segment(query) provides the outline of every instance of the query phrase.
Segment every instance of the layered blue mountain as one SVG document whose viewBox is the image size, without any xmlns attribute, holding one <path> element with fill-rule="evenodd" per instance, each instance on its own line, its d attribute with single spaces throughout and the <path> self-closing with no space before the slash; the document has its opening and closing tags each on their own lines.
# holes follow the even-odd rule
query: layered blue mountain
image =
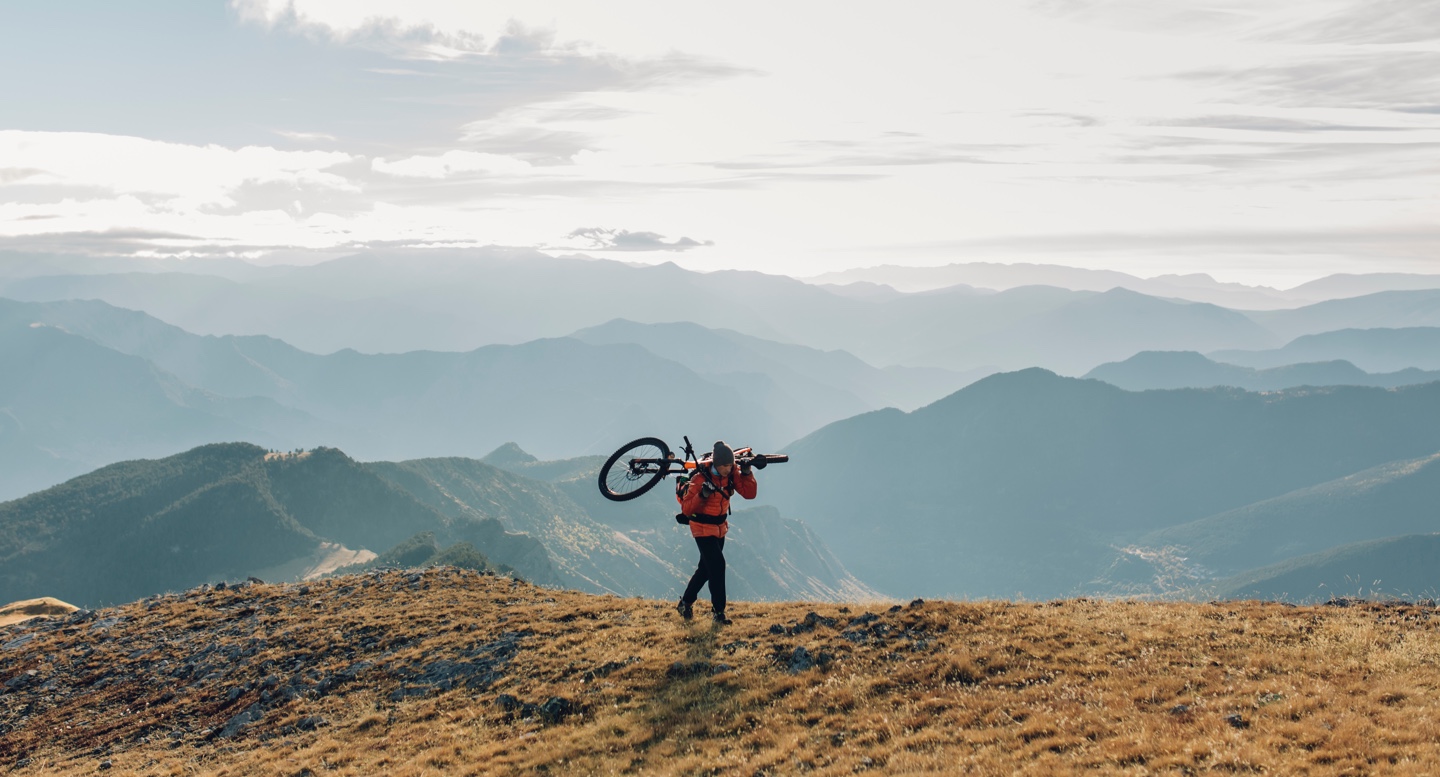
<svg viewBox="0 0 1440 777">
<path fill-rule="evenodd" d="M 1229 389 L 1128 392 L 1098 381 L 1069 379 L 1034 369 L 992 376 L 916 412 L 878 411 L 833 424 L 787 447 L 793 461 L 771 487 L 768 497 L 788 515 L 799 516 L 825 537 L 841 561 L 859 577 L 894 596 L 1053 597 L 1093 590 L 1115 550 L 1150 532 L 1179 525 L 1395 461 L 1440 452 L 1440 383 L 1392 389 L 1336 387 L 1261 394 Z"/>
<path fill-rule="evenodd" d="M 1298 337 L 1280 348 L 1254 351 L 1238 350 L 1220 350 L 1207 355 L 1221 362 L 1262 369 L 1295 363 L 1344 360 L 1370 372 L 1394 372 L 1407 369 L 1440 370 L 1440 326 L 1398 328 L 1342 329 Z"/>
<path fill-rule="evenodd" d="M 1440 453 L 1409 459 L 1396 460 L 1327 481 L 1146 534 L 1135 543 L 1148 549 L 1172 548 L 1211 578 L 1224 578 L 1348 544 L 1382 538 L 1440 531 Z M 1434 570 L 1436 586 L 1440 586 L 1440 567 Z"/>
<path fill-rule="evenodd" d="M 945 369 L 896 367 L 876 368 L 845 351 L 828 351 L 761 339 L 730 330 L 713 330 L 690 323 L 641 324 L 619 319 L 573 333 L 570 337 L 594 344 L 635 344 L 682 365 L 711 380 L 745 392 L 765 393 L 775 397 L 765 403 L 780 415 L 824 418 L 814 428 L 835 420 L 886 406 L 910 409 L 928 404 L 987 374 L 959 373 Z"/>
<path fill-rule="evenodd" d="M 593 345 L 566 337 L 457 353 L 424 352 L 367 355 L 348 350 L 324 356 L 306 353 L 269 337 L 198 337 L 139 313 L 118 310 L 99 302 L 22 303 L 0 299 L 0 346 L 10 363 L 28 367 L 7 371 L 0 386 L 5 431 L 0 450 L 25 465 L 0 479 L 0 498 L 18 495 L 119 459 L 167 454 L 205 442 L 250 438 L 279 449 L 316 445 L 341 446 L 364 458 L 402 458 L 437 455 L 481 455 L 512 439 L 549 457 L 572 452 L 606 452 L 641 433 L 687 433 L 712 440 L 737 435 L 753 444 L 770 444 L 808 432 L 807 420 L 781 417 L 764 404 L 766 398 L 704 379 L 683 366 L 632 344 Z"/>
<path fill-rule="evenodd" d="M 323 433 L 324 425 L 306 413 L 262 397 L 228 397 L 194 388 L 148 360 L 121 353 L 55 327 L 17 322 L 0 316 L 0 431 L 0 500 L 48 486 L 107 463 L 130 457 L 163 455 L 217 440 L 250 438 L 271 447 L 288 448 L 311 435 Z"/>
<path fill-rule="evenodd" d="M 1307 334 L 1316 334 L 1345 329 L 1440 327 L 1440 288 L 1422 290 L 1387 291 L 1356 297 L 1327 300 L 1296 309 L 1252 312 L 1248 315 L 1285 342 Z"/>
<path fill-rule="evenodd" d="M 1085 378 L 1100 380 L 1130 391 L 1200 387 L 1231 386 L 1253 391 L 1268 391 L 1305 386 L 1343 385 L 1393 387 L 1440 380 L 1440 371 L 1425 371 L 1412 368 L 1390 373 L 1369 373 L 1344 360 L 1293 364 L 1263 369 L 1258 369 L 1213 361 L 1196 352 L 1145 351 L 1123 361 L 1104 364 L 1086 373 Z"/>
<path fill-rule="evenodd" d="M 491 249 L 461 253 L 359 255 L 309 267 L 275 268 L 257 278 L 231 279 L 187 273 L 127 273 L 43 276 L 0 281 L 0 295 L 28 301 L 95 299 L 144 312 L 195 333 L 221 335 L 269 335 L 311 352 L 328 353 L 350 348 L 369 353 L 425 350 L 466 351 L 489 344 L 512 344 L 562 335 L 619 318 L 645 323 L 686 321 L 775 341 L 849 352 L 876 366 L 904 365 L 966 370 L 1044 365 L 1076 374 L 1145 349 L 1268 348 L 1283 343 L 1244 315 L 1210 305 L 1159 299 L 1121 290 L 1098 292 L 1031 286 L 987 295 L 963 288 L 896 296 L 839 294 L 783 276 L 731 271 L 696 273 L 671 265 L 637 267 L 617 262 L 548 257 L 534 252 Z"/>
</svg>

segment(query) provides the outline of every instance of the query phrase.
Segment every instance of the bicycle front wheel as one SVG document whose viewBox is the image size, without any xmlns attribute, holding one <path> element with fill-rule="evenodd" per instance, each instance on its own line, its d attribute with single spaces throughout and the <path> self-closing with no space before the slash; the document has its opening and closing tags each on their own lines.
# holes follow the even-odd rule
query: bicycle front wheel
<svg viewBox="0 0 1440 777">
<path fill-rule="evenodd" d="M 635 440 L 619 449 L 606 461 L 599 474 L 598 484 L 601 494 L 612 501 L 626 501 L 638 497 L 652 488 L 668 473 L 670 453 L 668 446 L 659 438 L 648 437 Z"/>
</svg>

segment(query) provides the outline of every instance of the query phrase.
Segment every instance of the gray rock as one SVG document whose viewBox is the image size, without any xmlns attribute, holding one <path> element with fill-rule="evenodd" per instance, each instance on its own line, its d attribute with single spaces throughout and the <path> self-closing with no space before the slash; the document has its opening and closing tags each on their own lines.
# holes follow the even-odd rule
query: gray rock
<svg viewBox="0 0 1440 777">
<path fill-rule="evenodd" d="M 239 713 L 229 719 L 222 727 L 217 737 L 221 739 L 227 739 L 233 737 L 239 733 L 246 727 L 262 719 L 264 715 L 264 710 L 259 702 L 252 704 Z"/>
<path fill-rule="evenodd" d="M 803 671 L 809 670 L 815 666 L 815 660 L 808 650 L 804 646 L 799 646 L 794 649 L 787 664 L 787 671 L 792 674 L 796 674 Z"/>
<path fill-rule="evenodd" d="M 9 651 L 18 649 L 31 642 L 36 638 L 37 634 L 32 632 L 16 638 L 8 642 L 3 645 L 3 650 Z"/>
<path fill-rule="evenodd" d="M 329 724 L 323 717 L 317 715 L 303 717 L 297 724 L 298 728 L 303 731 L 311 731 Z"/>
<path fill-rule="evenodd" d="M 553 724 L 560 723 L 566 718 L 578 711 L 575 704 L 569 700 L 561 697 L 552 697 L 538 707 L 542 718 L 546 723 Z"/>
</svg>

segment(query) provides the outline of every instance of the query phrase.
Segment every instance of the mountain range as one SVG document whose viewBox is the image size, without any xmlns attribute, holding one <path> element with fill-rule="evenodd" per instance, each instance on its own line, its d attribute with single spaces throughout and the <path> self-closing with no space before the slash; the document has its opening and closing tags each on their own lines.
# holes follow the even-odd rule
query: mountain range
<svg viewBox="0 0 1440 777">
<path fill-rule="evenodd" d="M 1395 372 L 1407 369 L 1440 370 L 1440 327 L 1418 327 L 1355 329 L 1341 329 L 1299 337 L 1276 349 L 1251 351 L 1239 350 L 1220 350 L 1208 354 L 1211 359 L 1232 364 L 1260 369 L 1270 368 L 1297 363 L 1345 360 L 1369 372 Z"/>
<path fill-rule="evenodd" d="M 1201 388 L 1216 386 L 1231 386 L 1253 391 L 1270 391 L 1303 386 L 1325 386 L 1342 385 L 1392 387 L 1430 382 L 1440 380 L 1440 370 L 1428 371 L 1411 368 L 1391 373 L 1369 373 L 1344 360 L 1293 364 L 1261 369 L 1216 362 L 1196 352 L 1174 352 L 1144 351 L 1123 361 L 1104 364 L 1086 373 L 1085 378 L 1100 380 L 1130 391 L 1154 389 Z"/>
<path fill-rule="evenodd" d="M 527 478 L 473 459 L 445 459 L 360 463 L 334 448 L 278 454 L 248 443 L 211 444 L 159 460 L 124 461 L 12 502 L 0 503 L 0 598 L 6 601 L 51 596 L 84 606 L 125 601 L 214 581 L 308 577 L 430 541 L 438 547 L 468 544 L 485 562 L 511 569 L 533 582 L 601 593 L 673 597 L 693 567 L 696 552 L 687 531 L 673 522 L 674 501 L 657 492 L 649 502 L 650 523 L 613 527 L 568 496 L 588 491 L 590 500 L 601 501 L 594 484 L 597 469 L 578 462 L 581 474 L 553 483 Z M 731 596 L 755 600 L 807 598 L 865 600 L 877 595 L 847 572 L 809 528 L 769 507 L 736 512 L 731 537 L 736 548 Z"/>
<path fill-rule="evenodd" d="M 1105 575 L 1118 547 L 1128 546 L 1142 536 L 1396 461 L 1440 452 L 1440 382 L 1391 390 L 1356 387 L 1311 388 L 1263 394 L 1227 389 L 1128 392 L 1098 381 L 1069 379 L 1036 369 L 991 376 L 916 412 L 876 411 L 832 424 L 787 447 L 792 460 L 767 497 L 787 514 L 801 517 L 826 539 L 841 561 L 858 576 L 891 596 L 1049 597 L 1110 589 Z"/>
<path fill-rule="evenodd" d="M 674 430 L 714 439 L 727 435 L 754 445 L 773 446 L 830 422 L 892 401 L 910 406 L 932 401 L 968 381 L 965 376 L 939 370 L 876 369 L 847 354 L 790 346 L 684 325 L 629 326 L 622 321 L 582 335 L 592 340 L 557 338 L 459 353 L 425 352 L 367 355 L 352 351 L 316 356 L 265 336 L 198 336 L 141 313 L 94 301 L 24 303 L 0 299 L 0 360 L 27 367 L 0 376 L 0 457 L 11 464 L 0 476 L 0 498 L 19 496 L 119 459 L 167 454 L 219 439 L 251 439 L 276 450 L 320 444 L 345 448 L 366 459 L 443 455 L 479 456 L 510 440 L 550 457 L 608 451 L 643 430 L 658 434 Z M 634 338 L 702 369 L 717 369 L 674 344 L 703 342 L 708 352 L 721 348 L 733 371 L 703 374 L 614 334 L 635 328 Z"/>
<path fill-rule="evenodd" d="M 1232 599 L 1253 599 L 1276 600 L 1298 603 L 1334 601 L 1340 603 L 1355 599 L 1412 601 L 1421 600 L 1431 602 L 1440 597 L 1440 584 L 1434 571 L 1440 566 L 1440 534 L 1433 533 L 1383 538 L 1352 543 L 1292 559 L 1223 580 L 1211 587 L 1216 596 Z"/>
<path fill-rule="evenodd" d="M 1433 501 L 1440 492 L 1440 454 L 1393 461 L 1191 521 L 1150 532 L 1138 540 L 1137 545 L 1153 548 L 1180 547 L 1190 563 L 1205 567 L 1213 577 L 1226 578 L 1353 543 L 1384 538 L 1440 531 L 1440 519 Z"/>
<path fill-rule="evenodd" d="M 608 261 L 550 257 L 530 251 L 494 249 L 461 253 L 382 253 L 353 256 L 307 267 L 261 268 L 252 277 L 222 277 L 191 272 L 123 272 L 0 278 L 0 295 L 27 302 L 93 298 L 147 313 L 193 333 L 218 335 L 268 335 L 315 354 L 352 348 L 365 353 L 396 353 L 420 350 L 469 351 L 485 345 L 512 344 L 565 335 L 619 318 L 642 323 L 689 322 L 779 342 L 848 352 L 876 366 L 942 367 L 951 370 L 1012 369 L 1038 365 L 1075 374 L 1143 350 L 1261 349 L 1275 347 L 1295 337 L 1370 322 L 1367 326 L 1440 325 L 1440 311 L 1425 306 L 1440 292 L 1390 292 L 1287 311 L 1241 312 L 1208 304 L 1149 296 L 1114 287 L 1101 291 L 1027 285 L 992 294 L 959 287 L 914 294 L 844 294 L 782 276 L 730 271 L 696 273 L 672 265 L 638 266 Z"/>
</svg>

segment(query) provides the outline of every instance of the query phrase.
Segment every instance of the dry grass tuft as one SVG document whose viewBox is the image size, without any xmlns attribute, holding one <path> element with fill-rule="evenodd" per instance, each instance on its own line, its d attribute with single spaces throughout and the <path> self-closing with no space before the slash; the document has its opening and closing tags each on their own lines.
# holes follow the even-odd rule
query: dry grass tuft
<svg viewBox="0 0 1440 777">
<path fill-rule="evenodd" d="M 61 600 L 49 597 L 43 597 L 36 599 L 18 601 L 0 607 L 0 627 L 9 626 L 35 618 L 63 617 L 75 612 L 78 608 Z"/>
<path fill-rule="evenodd" d="M 1405 603 L 1304 607 L 1259 603 L 1142 603 L 1118 601 L 923 603 L 892 609 L 796 604 L 732 606 L 735 625 L 722 629 L 678 621 L 668 603 L 554 591 L 458 570 L 366 574 L 302 585 L 254 585 L 160 597 L 105 611 L 7 627 L 0 640 L 0 767 L 22 775 L 91 774 L 108 762 L 114 773 L 150 775 L 735 774 L 977 773 L 1008 774 L 1130 773 L 1440 774 L 1440 653 L 1434 609 Z"/>
</svg>

